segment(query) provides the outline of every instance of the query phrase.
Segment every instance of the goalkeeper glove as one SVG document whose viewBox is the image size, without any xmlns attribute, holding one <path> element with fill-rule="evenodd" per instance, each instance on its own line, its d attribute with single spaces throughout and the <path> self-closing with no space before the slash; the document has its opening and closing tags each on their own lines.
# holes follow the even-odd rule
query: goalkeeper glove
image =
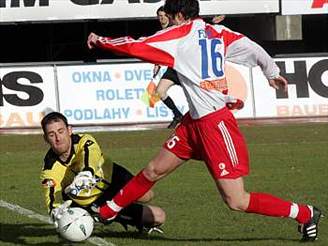
<svg viewBox="0 0 328 246">
<path fill-rule="evenodd" d="M 78 196 L 82 190 L 87 190 L 91 193 L 91 189 L 96 185 L 98 180 L 94 177 L 90 171 L 82 171 L 76 175 L 73 181 L 70 185 L 65 188 L 65 192 L 66 194 L 70 194 L 76 196 Z"/>
<path fill-rule="evenodd" d="M 57 220 L 59 220 L 63 214 L 70 206 L 72 202 L 72 200 L 68 200 L 61 204 L 60 206 L 53 209 L 52 210 L 50 214 L 50 222 L 54 224 L 57 229 L 58 226 Z"/>
</svg>

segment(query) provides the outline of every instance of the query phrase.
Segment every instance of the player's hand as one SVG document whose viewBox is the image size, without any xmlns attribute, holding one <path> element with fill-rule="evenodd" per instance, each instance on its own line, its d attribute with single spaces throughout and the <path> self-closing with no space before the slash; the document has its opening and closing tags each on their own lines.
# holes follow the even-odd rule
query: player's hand
<svg viewBox="0 0 328 246">
<path fill-rule="evenodd" d="M 284 95 L 288 95 L 288 84 L 287 80 L 283 77 L 279 75 L 278 77 L 273 79 L 269 79 L 269 85 L 277 90 L 279 89 L 284 90 L 282 91 L 286 94 Z"/>
<path fill-rule="evenodd" d="M 225 19 L 225 15 L 217 15 L 219 16 L 214 16 L 212 19 L 212 23 L 214 24 L 218 24 L 224 20 Z"/>
<path fill-rule="evenodd" d="M 98 40 L 99 36 L 94 33 L 91 32 L 88 37 L 87 44 L 88 48 L 91 49 L 95 48 L 97 40 Z"/>
<path fill-rule="evenodd" d="M 53 209 L 52 210 L 50 214 L 50 220 L 55 226 L 57 229 L 58 225 L 57 220 L 59 220 L 65 211 L 69 208 L 72 203 L 72 200 L 68 200 L 66 201 L 58 207 Z"/>
<path fill-rule="evenodd" d="M 225 95 L 225 99 L 226 107 L 230 110 L 236 110 L 234 109 L 241 110 L 244 106 L 244 102 L 242 100 L 238 99 L 231 95 Z"/>
<path fill-rule="evenodd" d="M 83 172 L 79 172 L 78 175 L 76 175 L 73 181 L 70 185 L 65 188 L 65 192 L 66 194 L 70 194 L 76 196 L 80 195 L 79 194 L 82 190 L 86 190 L 91 191 L 92 188 L 96 185 L 98 180 L 94 177 L 90 171 L 81 171 Z"/>
</svg>

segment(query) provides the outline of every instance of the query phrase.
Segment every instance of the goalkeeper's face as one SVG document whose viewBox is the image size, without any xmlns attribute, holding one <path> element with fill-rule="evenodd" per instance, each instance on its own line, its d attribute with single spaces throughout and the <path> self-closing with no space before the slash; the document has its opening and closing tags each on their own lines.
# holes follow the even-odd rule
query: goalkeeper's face
<svg viewBox="0 0 328 246">
<path fill-rule="evenodd" d="M 59 156 L 70 153 L 71 145 L 71 139 L 72 129 L 70 126 L 66 126 L 65 123 L 61 120 L 57 120 L 59 121 L 53 121 L 49 123 L 46 127 L 45 138 L 46 140 L 50 145 L 53 151 Z"/>
</svg>

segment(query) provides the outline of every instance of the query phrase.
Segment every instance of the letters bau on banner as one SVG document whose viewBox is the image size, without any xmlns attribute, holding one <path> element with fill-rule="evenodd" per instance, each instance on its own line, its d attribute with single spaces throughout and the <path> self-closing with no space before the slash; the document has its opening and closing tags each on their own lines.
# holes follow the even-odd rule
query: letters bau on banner
<svg viewBox="0 0 328 246">
<path fill-rule="evenodd" d="M 40 126 L 40 122 L 45 113 L 41 112 L 34 112 L 30 111 L 26 112 L 21 112 L 15 111 L 17 112 L 10 112 L 10 113 L 6 115 L 0 112 L 0 128 L 24 127 L 38 126 Z"/>
</svg>

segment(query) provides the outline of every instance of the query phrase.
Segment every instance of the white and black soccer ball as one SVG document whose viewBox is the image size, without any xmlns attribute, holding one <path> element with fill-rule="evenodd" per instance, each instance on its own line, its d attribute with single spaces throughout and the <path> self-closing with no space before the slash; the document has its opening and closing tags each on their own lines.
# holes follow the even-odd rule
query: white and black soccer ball
<svg viewBox="0 0 328 246">
<path fill-rule="evenodd" d="M 73 207 L 67 209 L 57 221 L 58 225 L 57 231 L 63 238 L 73 242 L 79 242 L 87 239 L 92 234 L 94 226 L 94 221 L 90 214 L 85 210 L 79 207 Z"/>
</svg>

